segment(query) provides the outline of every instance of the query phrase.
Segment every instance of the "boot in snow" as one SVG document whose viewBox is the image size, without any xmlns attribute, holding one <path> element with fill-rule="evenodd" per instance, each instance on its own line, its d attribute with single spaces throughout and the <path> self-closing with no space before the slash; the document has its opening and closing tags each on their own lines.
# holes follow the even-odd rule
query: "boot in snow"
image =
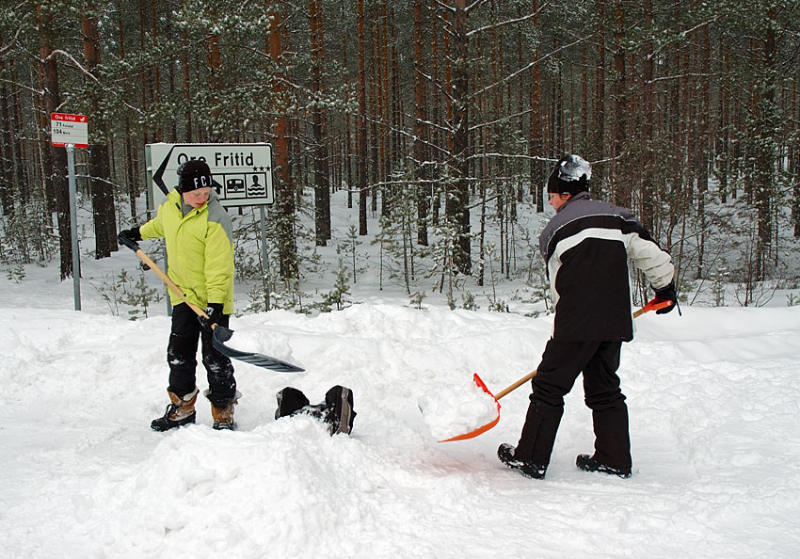
<svg viewBox="0 0 800 559">
<path fill-rule="evenodd" d="M 523 475 L 530 478 L 539 479 L 543 479 L 546 473 L 547 465 L 538 465 L 531 462 L 520 460 L 515 458 L 515 449 L 512 444 L 504 443 L 499 446 L 497 453 L 499 460 L 510 468 L 518 470 Z"/>
<path fill-rule="evenodd" d="M 191 392 L 181 397 L 173 393 L 168 391 L 168 393 L 171 403 L 167 405 L 165 413 L 162 417 L 155 419 L 151 422 L 151 429 L 161 432 L 176 428 L 186 424 L 195 423 L 196 415 L 195 404 L 198 394 L 198 389 L 196 388 Z"/>
<path fill-rule="evenodd" d="M 233 409 L 235 404 L 233 402 L 223 408 L 218 408 L 212 404 L 212 415 L 214 420 L 213 429 L 218 430 L 235 430 L 235 423 L 233 419 Z"/>
<path fill-rule="evenodd" d="M 225 402 L 216 402 L 211 399 L 210 390 L 205 390 L 204 395 L 210 400 L 213 420 L 213 429 L 218 430 L 234 430 L 236 426 L 233 418 L 234 412 L 234 406 L 238 403 L 238 399 L 242 395 L 237 390 L 232 400 Z"/>
<path fill-rule="evenodd" d="M 325 396 L 325 415 L 324 419 L 329 425 L 330 434 L 333 435 L 340 433 L 350 434 L 352 430 L 354 420 L 357 415 L 353 408 L 353 394 L 351 389 L 337 385 L 328 390 Z"/>
<path fill-rule="evenodd" d="M 276 393 L 277 403 L 277 408 L 275 414 L 275 419 L 293 415 L 297 413 L 310 403 L 307 397 L 299 390 L 293 387 L 287 387 Z"/>
<path fill-rule="evenodd" d="M 324 402 L 311 406 L 307 397 L 299 390 L 292 387 L 285 388 L 278 392 L 277 397 L 278 406 L 275 417 L 277 419 L 298 414 L 304 414 L 309 415 L 327 424 L 330 435 L 341 433 L 350 434 L 356 414 L 353 408 L 353 395 L 350 389 L 338 385 L 333 387 L 326 393 Z"/>
<path fill-rule="evenodd" d="M 586 454 L 579 454 L 576 459 L 576 466 L 580 469 L 589 472 L 600 472 L 612 475 L 615 475 L 621 478 L 626 479 L 631 477 L 631 467 L 623 468 L 617 468 L 603 464 L 593 457 Z"/>
</svg>

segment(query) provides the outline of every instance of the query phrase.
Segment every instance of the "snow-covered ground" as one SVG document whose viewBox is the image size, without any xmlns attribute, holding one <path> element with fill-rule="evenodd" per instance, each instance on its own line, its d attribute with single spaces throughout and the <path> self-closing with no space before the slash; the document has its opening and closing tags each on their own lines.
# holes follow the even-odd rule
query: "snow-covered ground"
<svg viewBox="0 0 800 559">
<path fill-rule="evenodd" d="M 310 317 L 280 310 L 234 318 L 232 347 L 269 354 L 305 366 L 305 374 L 279 374 L 237 362 L 237 377 L 243 396 L 236 411 L 238 432 L 212 431 L 209 404 L 199 401 L 197 425 L 161 434 L 150 431 L 149 421 L 164 412 L 167 372 L 164 353 L 170 324 L 164 315 L 133 322 L 103 313 L 97 300 L 82 312 L 72 311 L 63 284 L 60 308 L 47 308 L 55 294 L 28 292 L 4 279 L 0 280 L 0 473 L 0 548 L 7 557 L 82 558 L 513 557 L 797 557 L 800 552 L 800 465 L 798 355 L 800 351 L 800 308 L 683 308 L 684 316 L 649 314 L 637 319 L 637 338 L 623 348 L 621 374 L 630 409 L 635 474 L 628 480 L 576 470 L 575 454 L 592 451 L 591 420 L 578 384 L 570 395 L 546 481 L 531 480 L 503 467 L 494 456 L 499 442 L 516 442 L 527 407 L 528 384 L 504 397 L 499 426 L 470 441 L 438 444 L 436 431 L 461 431 L 475 395 L 471 378 L 477 371 L 495 393 L 536 367 L 551 327 L 550 319 L 424 305 L 423 311 L 374 297 L 343 311 Z M 335 383 L 353 388 L 357 415 L 352 435 L 331 437 L 310 417 L 274 420 L 275 392 L 288 385 L 299 387 L 315 402 Z"/>
</svg>

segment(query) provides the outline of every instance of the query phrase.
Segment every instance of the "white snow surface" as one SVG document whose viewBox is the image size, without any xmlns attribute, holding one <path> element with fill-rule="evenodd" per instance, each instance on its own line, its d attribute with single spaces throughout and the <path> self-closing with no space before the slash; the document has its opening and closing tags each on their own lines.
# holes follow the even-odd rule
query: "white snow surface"
<svg viewBox="0 0 800 559">
<path fill-rule="evenodd" d="M 235 362 L 241 399 L 236 410 L 238 432 L 213 431 L 208 402 L 198 401 L 198 424 L 165 433 L 151 432 L 149 424 L 167 405 L 165 348 L 170 324 L 166 315 L 133 322 L 91 310 L 20 307 L 34 300 L 3 280 L 0 301 L 0 473 L 0 548 L 7 557 L 33 558 L 328 558 L 645 557 L 795 558 L 800 554 L 800 440 L 796 434 L 800 420 L 800 308 L 683 308 L 683 316 L 648 314 L 638 319 L 636 339 L 623 347 L 621 375 L 630 410 L 634 475 L 627 480 L 577 470 L 574 456 L 593 449 L 591 414 L 583 403 L 580 379 L 569 396 L 546 480 L 530 480 L 505 467 L 495 458 L 498 444 L 517 441 L 527 408 L 529 383 L 503 398 L 500 424 L 479 437 L 463 442 L 437 443 L 443 433 L 457 434 L 474 421 L 484 422 L 485 396 L 473 390 L 472 375 L 477 371 L 495 394 L 536 367 L 551 329 L 551 319 L 429 306 L 421 310 L 371 297 L 343 311 L 309 317 L 281 310 L 232 318 L 232 347 L 269 354 L 306 367 L 306 373 L 282 374 Z M 274 420 L 276 392 L 289 384 L 303 390 L 315 404 L 335 383 L 353 388 L 357 415 L 352 435 L 329 436 L 320 424 L 306 416 Z M 198 385 L 205 389 L 205 373 L 199 367 Z"/>
</svg>

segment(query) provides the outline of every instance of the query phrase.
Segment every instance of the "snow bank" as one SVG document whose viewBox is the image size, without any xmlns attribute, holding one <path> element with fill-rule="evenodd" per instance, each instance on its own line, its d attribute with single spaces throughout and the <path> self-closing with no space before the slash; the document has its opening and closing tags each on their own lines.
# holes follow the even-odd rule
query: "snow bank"
<svg viewBox="0 0 800 559">
<path fill-rule="evenodd" d="M 527 409 L 528 385 L 504 397 L 501 421 L 494 429 L 470 441 L 441 444 L 436 439 L 480 422 L 491 412 L 492 400 L 472 387 L 472 373 L 478 372 L 493 392 L 504 388 L 536 366 L 550 331 L 549 320 L 494 313 L 411 308 L 386 304 L 365 304 L 312 318 L 282 311 L 235 318 L 230 346 L 268 354 L 305 366 L 306 374 L 279 374 L 236 363 L 241 400 L 236 412 L 239 432 L 214 432 L 207 402 L 199 402 L 197 425 L 162 434 L 149 431 L 149 423 L 167 405 L 165 350 L 170 325 L 166 316 L 131 322 L 96 314 L 16 308 L 0 308 L 0 385 L 4 387 L 0 439 L 1 548 L 13 557 L 215 558 L 366 557 L 619 557 L 795 557 L 800 550 L 796 519 L 800 513 L 800 444 L 795 434 L 800 417 L 797 357 L 800 350 L 800 309 L 684 309 L 684 317 L 646 315 L 637 321 L 637 339 L 623 348 L 621 374 L 630 409 L 635 473 L 629 481 L 576 470 L 575 454 L 592 450 L 591 417 L 582 400 L 580 384 L 571 392 L 546 481 L 529 480 L 503 467 L 494 456 L 499 442 L 516 442 Z M 352 436 L 331 437 L 310 417 L 274 419 L 276 391 L 292 384 L 317 402 L 334 383 L 352 387 L 358 414 Z"/>
</svg>

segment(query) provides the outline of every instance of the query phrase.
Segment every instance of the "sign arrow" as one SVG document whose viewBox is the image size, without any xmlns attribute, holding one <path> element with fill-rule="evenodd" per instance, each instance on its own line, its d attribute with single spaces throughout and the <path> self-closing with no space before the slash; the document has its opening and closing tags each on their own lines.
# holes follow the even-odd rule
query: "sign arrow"
<svg viewBox="0 0 800 559">
<path fill-rule="evenodd" d="M 174 150 L 179 146 L 174 145 L 170 149 L 159 166 L 153 174 L 153 180 L 164 194 L 167 195 L 170 189 L 164 184 L 163 176 Z M 213 177 L 213 171 L 212 173 L 212 182 L 215 189 L 218 194 L 220 193 L 222 186 Z"/>
</svg>

